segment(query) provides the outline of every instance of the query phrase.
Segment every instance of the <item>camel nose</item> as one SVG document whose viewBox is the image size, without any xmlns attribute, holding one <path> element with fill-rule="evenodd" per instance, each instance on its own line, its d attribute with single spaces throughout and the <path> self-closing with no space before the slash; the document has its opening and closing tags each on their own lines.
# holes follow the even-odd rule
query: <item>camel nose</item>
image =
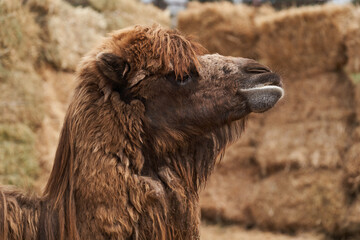
<svg viewBox="0 0 360 240">
<path fill-rule="evenodd" d="M 245 72 L 251 74 L 259 74 L 271 72 L 271 70 L 269 68 L 254 61 L 247 64 L 244 68 Z"/>
</svg>

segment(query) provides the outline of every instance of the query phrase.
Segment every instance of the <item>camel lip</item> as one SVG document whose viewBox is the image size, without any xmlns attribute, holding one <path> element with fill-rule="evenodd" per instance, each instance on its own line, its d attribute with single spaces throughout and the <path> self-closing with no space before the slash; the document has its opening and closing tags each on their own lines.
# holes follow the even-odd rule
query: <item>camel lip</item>
<svg viewBox="0 0 360 240">
<path fill-rule="evenodd" d="M 257 85 L 251 88 L 240 89 L 241 92 L 250 92 L 261 91 L 266 90 L 264 91 L 272 90 L 276 92 L 280 93 L 280 98 L 278 100 L 282 99 L 283 98 L 285 94 L 284 90 L 281 86 L 281 82 L 279 85 L 264 85 L 266 84 Z"/>
<path fill-rule="evenodd" d="M 261 83 L 256 85 L 252 87 L 250 87 L 247 89 L 258 88 L 269 86 L 273 86 L 282 88 L 283 87 L 282 84 L 281 79 L 280 79 L 274 78 L 276 79 L 271 79 L 273 80 L 265 83 Z"/>
<path fill-rule="evenodd" d="M 281 88 L 283 88 L 282 82 L 282 78 L 277 74 L 272 72 L 266 72 L 268 73 L 257 74 L 251 77 L 249 80 L 240 82 L 239 86 L 238 87 L 240 91 L 250 89 L 261 89 L 262 87 L 273 86 Z"/>
</svg>

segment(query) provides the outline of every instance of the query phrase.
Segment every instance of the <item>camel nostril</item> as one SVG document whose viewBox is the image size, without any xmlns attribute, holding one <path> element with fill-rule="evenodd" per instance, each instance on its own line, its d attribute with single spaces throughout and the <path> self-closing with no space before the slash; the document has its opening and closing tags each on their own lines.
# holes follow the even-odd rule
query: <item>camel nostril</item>
<svg viewBox="0 0 360 240">
<path fill-rule="evenodd" d="M 248 65 L 245 67 L 245 72 L 253 74 L 259 74 L 271 72 L 271 70 L 265 66 L 261 65 L 257 63 L 253 63 Z"/>
</svg>

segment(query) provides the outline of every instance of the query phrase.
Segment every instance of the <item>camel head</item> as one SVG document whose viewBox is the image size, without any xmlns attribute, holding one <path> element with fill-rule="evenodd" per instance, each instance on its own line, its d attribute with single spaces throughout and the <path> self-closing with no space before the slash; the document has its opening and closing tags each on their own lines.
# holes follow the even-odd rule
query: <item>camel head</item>
<svg viewBox="0 0 360 240">
<path fill-rule="evenodd" d="M 165 138 L 180 141 L 208 133 L 223 126 L 242 119 L 252 112 L 260 113 L 271 109 L 284 94 L 280 76 L 273 72 L 267 67 L 251 59 L 222 56 L 218 54 L 205 54 L 202 47 L 173 30 L 155 29 L 148 28 L 145 35 L 143 29 L 140 35 L 132 30 L 123 30 L 113 34 L 111 49 L 103 49 L 96 55 L 96 63 L 100 73 L 108 79 L 118 89 L 125 102 L 140 101 L 144 106 L 145 110 L 143 121 L 149 135 L 159 138 Z M 122 49 L 132 49 L 126 52 Z"/>
<path fill-rule="evenodd" d="M 155 27 L 137 26 L 114 32 L 84 58 L 78 67 L 77 76 L 79 82 L 66 115 L 52 171 L 43 196 L 47 203 L 41 211 L 40 222 L 44 227 L 38 228 L 43 239 L 101 239 L 105 238 L 118 239 L 198 239 L 199 215 L 198 193 L 229 142 L 235 140 L 243 128 L 244 118 L 252 112 L 263 112 L 271 109 L 283 95 L 280 77 L 254 60 L 206 54 L 203 47 L 176 31 Z"/>
</svg>

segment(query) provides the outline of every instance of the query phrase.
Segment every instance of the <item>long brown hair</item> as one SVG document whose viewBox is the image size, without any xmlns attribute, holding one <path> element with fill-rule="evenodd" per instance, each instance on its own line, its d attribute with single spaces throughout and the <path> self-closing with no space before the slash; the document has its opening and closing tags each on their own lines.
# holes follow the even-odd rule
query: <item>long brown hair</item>
<svg viewBox="0 0 360 240">
<path fill-rule="evenodd" d="M 42 211 L 40 217 L 40 226 L 43 226 L 39 233 L 39 240 L 46 239 L 61 239 L 59 240 L 68 239 L 72 239 L 76 240 L 79 239 L 76 226 L 76 210 L 73 189 L 73 164 L 75 157 L 75 151 L 70 130 L 70 120 L 66 117 L 61 133 L 59 142 L 55 157 L 53 168 L 43 194 L 43 202 Z"/>
</svg>

